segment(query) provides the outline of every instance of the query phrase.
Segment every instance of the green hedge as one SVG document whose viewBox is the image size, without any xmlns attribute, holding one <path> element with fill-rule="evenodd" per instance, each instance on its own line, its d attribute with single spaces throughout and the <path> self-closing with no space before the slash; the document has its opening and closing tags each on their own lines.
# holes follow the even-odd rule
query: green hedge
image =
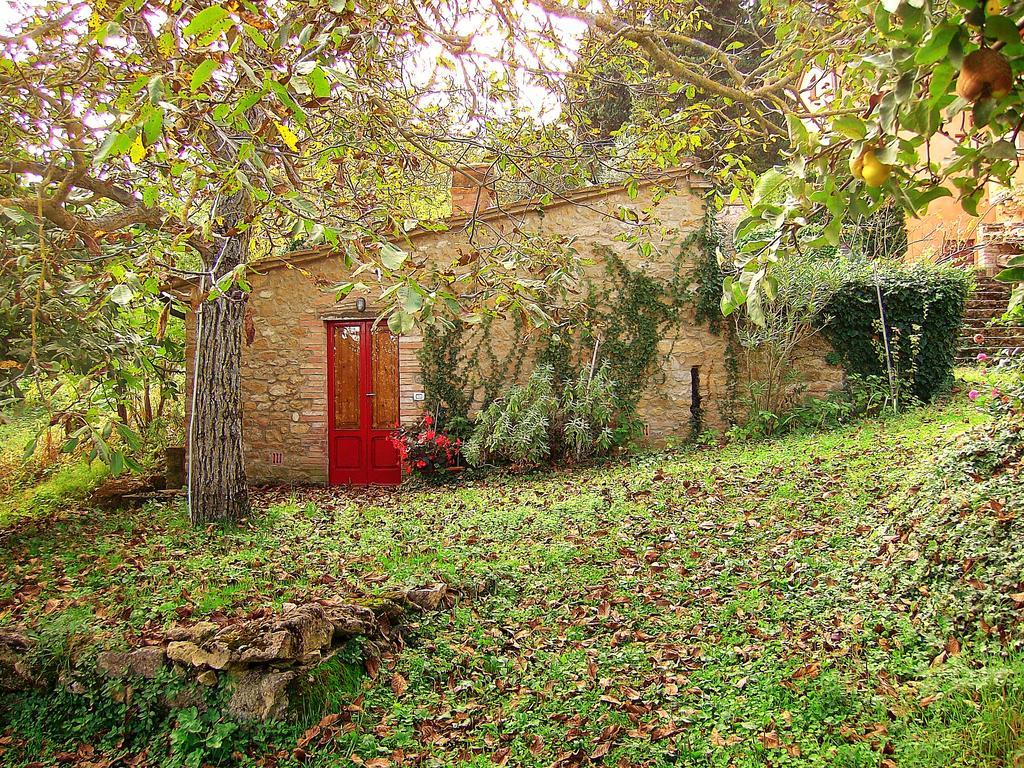
<svg viewBox="0 0 1024 768">
<path fill-rule="evenodd" d="M 973 287 L 973 275 L 961 269 L 924 264 L 907 265 L 890 262 L 877 263 L 877 281 L 881 288 L 889 334 L 898 372 L 907 383 L 912 394 L 926 403 L 950 384 L 967 297 Z M 876 274 L 869 263 L 854 267 L 845 279 L 828 309 L 830 315 L 825 332 L 847 372 L 863 375 L 887 375 L 881 335 L 876 290 Z"/>
</svg>

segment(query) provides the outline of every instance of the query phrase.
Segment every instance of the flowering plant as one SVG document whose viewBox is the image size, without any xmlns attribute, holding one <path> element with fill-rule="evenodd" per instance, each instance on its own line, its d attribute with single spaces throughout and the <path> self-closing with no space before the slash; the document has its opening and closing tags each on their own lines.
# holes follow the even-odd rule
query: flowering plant
<svg viewBox="0 0 1024 768">
<path fill-rule="evenodd" d="M 415 426 L 399 429 L 391 438 L 398 452 L 406 472 L 428 477 L 442 476 L 451 470 L 462 468 L 461 457 L 462 439 L 453 438 L 436 427 L 431 413 L 424 413 L 422 420 Z"/>
</svg>

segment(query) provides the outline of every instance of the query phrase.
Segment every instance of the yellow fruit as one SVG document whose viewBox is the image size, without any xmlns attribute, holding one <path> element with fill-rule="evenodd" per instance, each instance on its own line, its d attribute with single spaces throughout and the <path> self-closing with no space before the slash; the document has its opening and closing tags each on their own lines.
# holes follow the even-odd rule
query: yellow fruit
<svg viewBox="0 0 1024 768">
<path fill-rule="evenodd" d="M 1001 53 L 985 48 L 971 52 L 964 58 L 956 85 L 956 93 L 963 98 L 972 103 L 986 97 L 1001 98 L 1009 93 L 1013 86 L 1014 79 L 1009 62 Z"/>
<path fill-rule="evenodd" d="M 889 179 L 893 167 L 878 160 L 874 152 L 868 150 L 863 157 L 863 163 L 862 178 L 868 186 L 875 187 L 880 187 Z"/>
<path fill-rule="evenodd" d="M 990 16 L 999 14 L 1002 9 L 1002 4 L 1001 0 L 987 0 L 985 7 L 985 13 Z"/>
<path fill-rule="evenodd" d="M 864 157 L 865 153 L 862 151 L 858 156 L 850 161 L 850 169 L 852 174 L 855 179 L 862 180 L 863 178 Z"/>
</svg>

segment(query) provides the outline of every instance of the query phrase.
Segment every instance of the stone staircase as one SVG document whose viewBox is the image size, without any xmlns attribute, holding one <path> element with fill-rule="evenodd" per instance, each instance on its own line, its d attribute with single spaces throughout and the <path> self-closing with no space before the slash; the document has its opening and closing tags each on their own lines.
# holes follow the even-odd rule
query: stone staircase
<svg viewBox="0 0 1024 768">
<path fill-rule="evenodd" d="M 1001 349 L 1024 348 L 1024 326 L 1018 325 L 1009 326 L 989 325 L 990 321 L 999 318 L 1006 310 L 1011 291 L 1011 286 L 979 273 L 976 277 L 977 285 L 976 290 L 968 300 L 963 327 L 961 333 L 957 363 L 962 364 L 975 362 L 978 354 L 983 352 L 992 357 Z M 981 333 L 985 340 L 979 345 L 974 340 L 974 335 Z"/>
</svg>

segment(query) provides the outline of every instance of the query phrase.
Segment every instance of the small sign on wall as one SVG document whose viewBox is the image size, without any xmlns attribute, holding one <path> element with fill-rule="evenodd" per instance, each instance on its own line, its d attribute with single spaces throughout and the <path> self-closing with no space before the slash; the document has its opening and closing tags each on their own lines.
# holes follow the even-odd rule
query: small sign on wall
<svg viewBox="0 0 1024 768">
<path fill-rule="evenodd" d="M 425 392 L 413 392 L 412 397 L 413 401 L 420 402 L 425 400 Z"/>
</svg>

